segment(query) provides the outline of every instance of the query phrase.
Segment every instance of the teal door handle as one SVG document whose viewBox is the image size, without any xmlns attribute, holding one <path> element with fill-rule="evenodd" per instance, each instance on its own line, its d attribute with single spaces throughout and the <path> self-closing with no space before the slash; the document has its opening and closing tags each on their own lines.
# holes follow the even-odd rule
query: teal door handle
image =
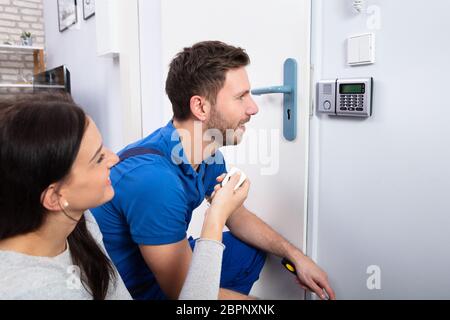
<svg viewBox="0 0 450 320">
<path fill-rule="evenodd" d="M 284 85 L 256 89 L 252 90 L 252 94 L 258 96 L 268 94 L 284 94 L 283 109 L 284 107 L 283 124 L 283 134 L 287 141 L 294 141 L 297 136 L 297 97 L 298 67 L 296 59 L 290 59 L 285 60 L 284 67 Z"/>
<path fill-rule="evenodd" d="M 272 94 L 281 93 L 283 94 L 292 92 L 292 88 L 289 86 L 274 86 L 276 87 L 272 87 L 257 89 L 253 90 L 252 93 L 254 95 L 261 96 L 259 95 Z"/>
</svg>

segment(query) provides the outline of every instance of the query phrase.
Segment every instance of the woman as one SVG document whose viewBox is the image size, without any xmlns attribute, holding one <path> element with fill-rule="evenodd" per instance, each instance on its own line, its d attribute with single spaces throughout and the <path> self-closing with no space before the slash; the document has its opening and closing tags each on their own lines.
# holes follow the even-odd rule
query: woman
<svg viewBox="0 0 450 320">
<path fill-rule="evenodd" d="M 47 94 L 27 97 L 11 103 L 0 103 L 0 299 L 131 299 L 117 271 L 108 257 L 104 248 L 100 231 L 93 217 L 88 210 L 111 200 L 114 194 L 109 177 L 110 170 L 118 161 L 117 156 L 103 146 L 101 136 L 94 122 L 67 97 L 55 96 Z M 195 249 L 192 266 L 199 265 L 198 261 L 206 257 L 214 264 L 204 264 L 204 269 L 190 270 L 186 284 L 197 282 L 201 275 L 208 275 L 202 286 L 196 285 L 196 289 L 202 298 L 216 298 L 219 287 L 220 265 L 223 248 L 221 244 L 222 229 L 230 214 L 243 204 L 249 189 L 248 181 L 234 193 L 233 189 L 240 178 L 236 176 L 223 188 L 217 187 L 211 205 L 206 214 L 199 247 Z M 196 298 L 193 288 L 186 285 L 183 289 L 180 298 Z"/>
</svg>

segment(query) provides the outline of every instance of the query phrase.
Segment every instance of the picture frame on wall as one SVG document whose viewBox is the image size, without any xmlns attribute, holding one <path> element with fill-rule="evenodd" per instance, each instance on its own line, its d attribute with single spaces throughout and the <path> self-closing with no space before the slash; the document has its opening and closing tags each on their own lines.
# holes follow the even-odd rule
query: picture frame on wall
<svg viewBox="0 0 450 320">
<path fill-rule="evenodd" d="M 95 15 L 95 0 L 82 0 L 83 2 L 83 16 L 84 20 L 87 20 Z"/>
<path fill-rule="evenodd" d="M 57 0 L 58 14 L 59 31 L 62 32 L 66 30 L 71 26 L 76 24 L 78 20 L 77 7 L 77 1 L 75 0 Z"/>
</svg>

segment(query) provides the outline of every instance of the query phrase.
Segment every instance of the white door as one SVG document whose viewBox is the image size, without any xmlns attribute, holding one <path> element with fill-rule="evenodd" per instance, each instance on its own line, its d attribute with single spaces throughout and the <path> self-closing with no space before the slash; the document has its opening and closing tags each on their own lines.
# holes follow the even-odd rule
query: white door
<svg viewBox="0 0 450 320">
<path fill-rule="evenodd" d="M 297 139 L 293 142 L 286 141 L 283 136 L 283 94 L 278 94 L 254 97 L 260 108 L 259 114 L 255 116 L 248 126 L 246 137 L 240 146 L 223 149 L 229 168 L 234 165 L 242 169 L 252 181 L 252 188 L 246 206 L 289 240 L 304 251 L 306 247 L 307 169 L 310 95 L 310 32 L 311 0 L 228 0 L 224 1 L 202 0 L 164 0 L 160 2 L 161 9 L 161 58 L 163 67 L 162 74 L 165 79 L 170 61 L 182 48 L 204 40 L 220 40 L 246 49 L 253 63 L 247 68 L 252 88 L 283 85 L 283 65 L 286 59 L 293 58 L 298 61 L 298 128 Z M 265 299 L 304 299 L 304 292 L 296 283 L 294 277 L 282 267 L 280 257 L 269 257 L 260 279 L 255 285 L 252 294 Z M 193 236 L 198 236 L 203 216 L 204 208 L 200 208 L 194 217 L 190 231 Z M 165 97 L 161 111 L 165 122 L 172 116 L 170 101 Z M 148 17 L 146 13 L 141 12 L 141 19 Z M 151 43 L 147 43 L 147 51 L 152 47 Z M 153 32 L 148 29 L 141 32 Z"/>
</svg>

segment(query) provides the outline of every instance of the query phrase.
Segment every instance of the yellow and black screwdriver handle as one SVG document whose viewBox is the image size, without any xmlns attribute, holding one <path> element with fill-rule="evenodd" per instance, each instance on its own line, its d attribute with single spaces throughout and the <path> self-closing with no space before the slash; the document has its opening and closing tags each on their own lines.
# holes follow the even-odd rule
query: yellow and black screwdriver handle
<svg viewBox="0 0 450 320">
<path fill-rule="evenodd" d="M 293 263 L 287 259 L 285 258 L 283 258 L 281 263 L 287 270 L 298 277 L 296 271 L 296 269 Z M 326 291 L 323 299 L 329 300 L 329 297 Z"/>
<path fill-rule="evenodd" d="M 297 275 L 296 269 L 294 264 L 290 261 L 288 259 L 284 258 L 281 263 L 288 271 L 295 275 Z"/>
</svg>

